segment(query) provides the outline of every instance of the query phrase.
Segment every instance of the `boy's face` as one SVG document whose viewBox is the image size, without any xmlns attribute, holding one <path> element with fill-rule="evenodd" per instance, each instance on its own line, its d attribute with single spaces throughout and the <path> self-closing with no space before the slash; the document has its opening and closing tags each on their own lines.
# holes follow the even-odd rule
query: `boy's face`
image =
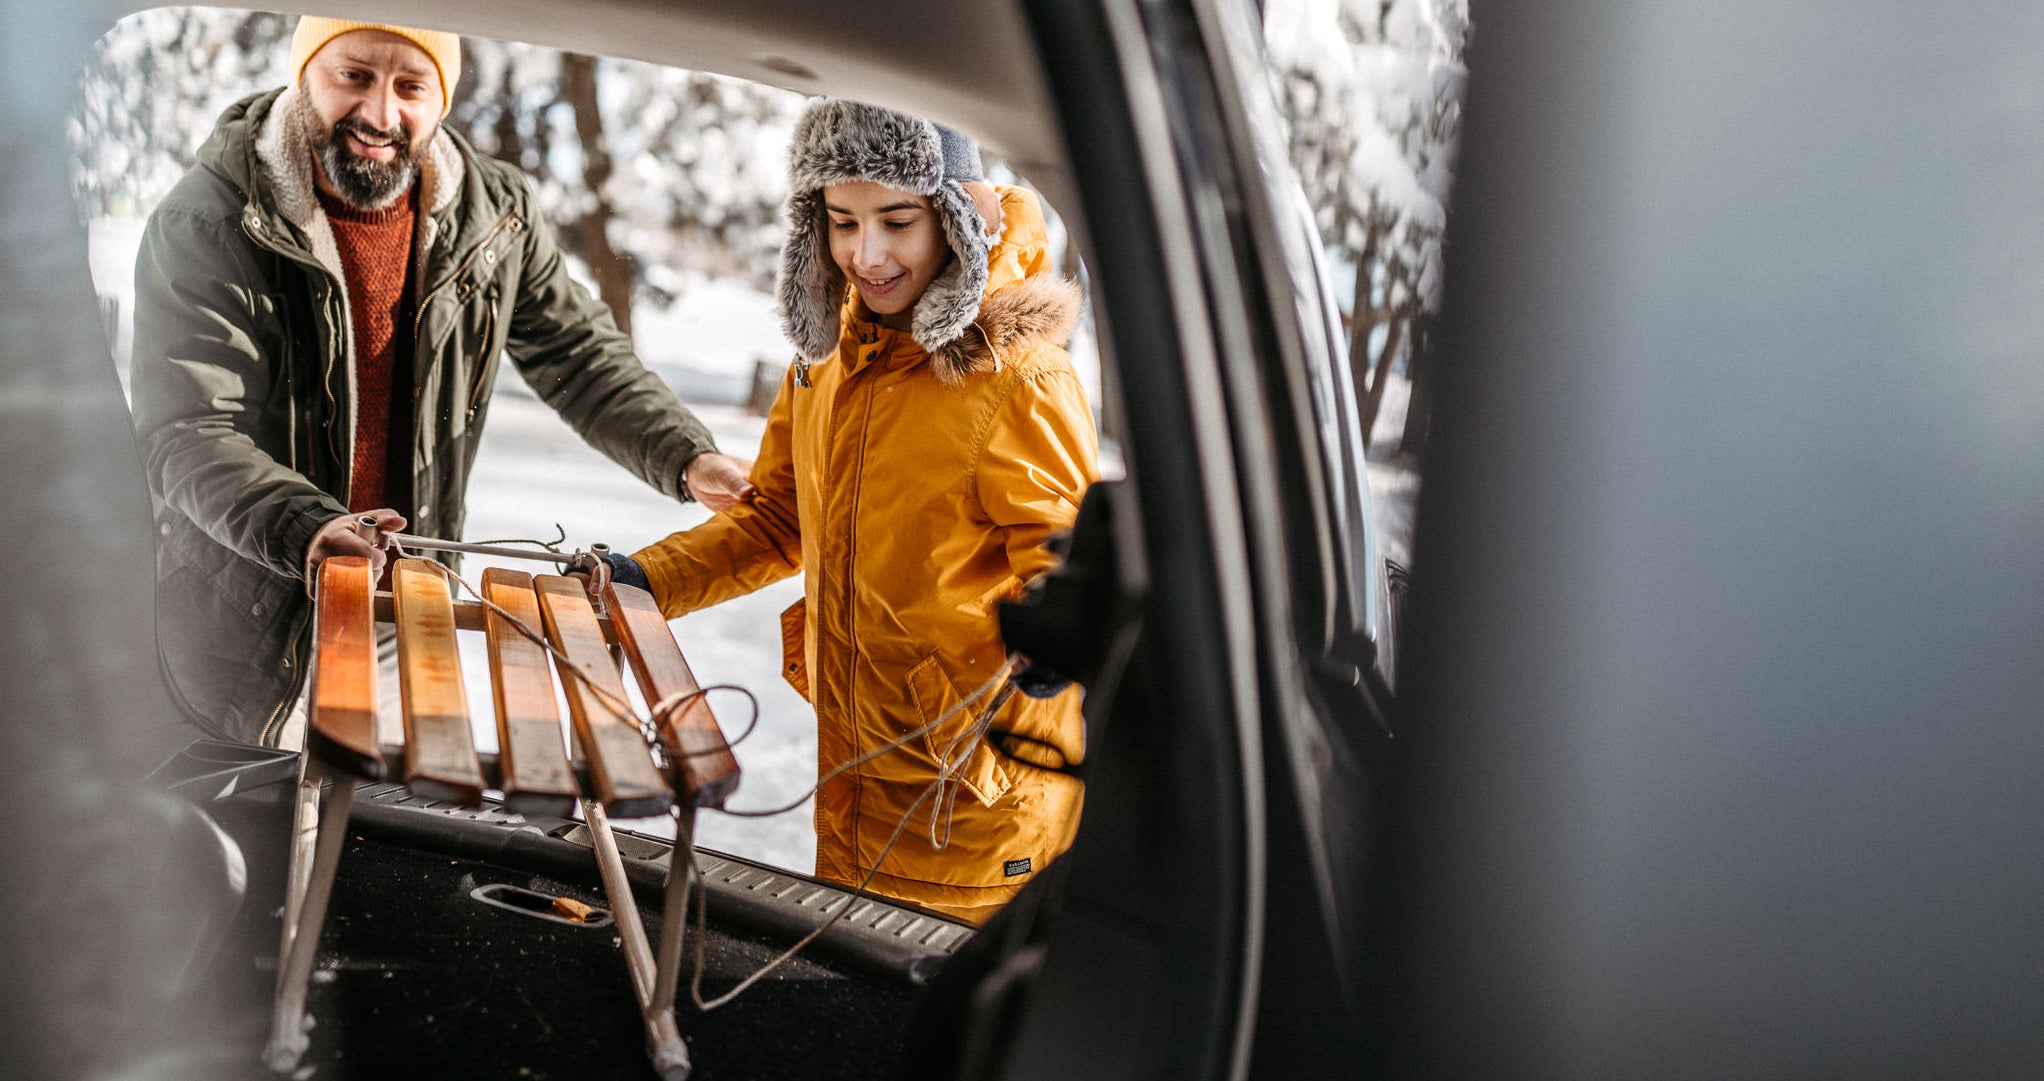
<svg viewBox="0 0 2044 1081">
<path fill-rule="evenodd" d="M 824 191 L 832 260 L 858 290 L 863 301 L 885 324 L 905 330 L 907 314 L 952 255 L 940 222 L 928 198 L 866 181 L 825 186 Z M 899 323 L 888 317 L 902 317 Z"/>
</svg>

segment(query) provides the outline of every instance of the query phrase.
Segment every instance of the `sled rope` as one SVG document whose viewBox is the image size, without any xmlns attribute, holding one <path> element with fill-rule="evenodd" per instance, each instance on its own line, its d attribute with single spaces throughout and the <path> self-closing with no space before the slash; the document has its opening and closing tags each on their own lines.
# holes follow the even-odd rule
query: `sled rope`
<svg viewBox="0 0 2044 1081">
<path fill-rule="evenodd" d="M 991 724 L 992 719 L 1011 691 L 1002 687 L 966 730 L 953 738 L 940 758 L 938 777 L 927 785 L 897 822 L 872 866 L 865 870 L 855 890 L 864 892 L 925 801 L 935 795 L 939 798 L 931 813 L 931 841 L 937 851 L 949 846 L 950 809 L 968 753 L 951 756 L 954 749 L 963 741 L 968 752 Z M 687 886 L 695 901 L 697 930 L 690 987 L 691 1002 L 705 1013 L 729 1003 L 810 945 L 856 905 L 856 898 L 848 897 L 839 908 L 792 946 L 719 996 L 706 1001 L 702 995 L 706 945 L 707 893 L 692 838 L 677 825 L 677 843 L 686 847 L 689 878 Z M 792 804 L 770 811 L 724 812 L 742 817 L 763 817 L 795 809 L 817 792 L 823 785 L 846 770 L 872 760 L 938 728 L 1000 685 L 1017 666 L 1012 655 L 991 678 L 934 720 L 830 771 L 806 794 Z M 944 818 L 943 840 L 939 840 L 936 829 L 941 807 Z"/>
</svg>

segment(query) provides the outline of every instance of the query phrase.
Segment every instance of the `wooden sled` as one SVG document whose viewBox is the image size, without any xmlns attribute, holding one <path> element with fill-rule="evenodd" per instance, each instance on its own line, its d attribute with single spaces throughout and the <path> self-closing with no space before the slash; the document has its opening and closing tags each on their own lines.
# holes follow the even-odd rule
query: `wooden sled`
<svg viewBox="0 0 2044 1081">
<path fill-rule="evenodd" d="M 307 991 L 357 784 L 401 777 L 411 792 L 430 799 L 480 806 L 484 789 L 498 789 L 513 812 L 563 815 L 581 806 L 647 1030 L 649 1054 L 659 1075 L 671 1081 L 687 1077 L 690 1061 L 672 1012 L 680 964 L 686 875 L 669 873 L 656 955 L 638 916 L 609 819 L 663 816 L 679 808 L 678 829 L 692 833 L 696 808 L 721 806 L 737 785 L 740 771 L 716 720 L 700 695 L 673 710 L 657 735 L 668 766 L 658 765 L 637 722 L 605 704 L 626 700 L 619 659 L 629 667 L 648 706 L 699 688 L 652 596 L 631 586 L 608 585 L 599 615 L 576 579 L 498 569 L 485 571 L 481 587 L 488 601 L 546 637 L 586 678 L 561 674 L 558 660 L 483 603 L 455 601 L 444 567 L 424 559 L 398 559 L 388 595 L 374 592 L 366 558 L 336 556 L 319 566 L 306 747 L 301 764 L 268 1062 L 279 1073 L 293 1070 L 308 1046 L 305 1010 Z M 459 630 L 480 631 L 486 641 L 500 750 L 493 756 L 475 751 L 457 641 Z M 395 626 L 405 740 L 401 746 L 378 745 L 377 624 L 380 619 Z M 570 739 L 564 739 L 556 683 L 567 703 Z"/>
</svg>

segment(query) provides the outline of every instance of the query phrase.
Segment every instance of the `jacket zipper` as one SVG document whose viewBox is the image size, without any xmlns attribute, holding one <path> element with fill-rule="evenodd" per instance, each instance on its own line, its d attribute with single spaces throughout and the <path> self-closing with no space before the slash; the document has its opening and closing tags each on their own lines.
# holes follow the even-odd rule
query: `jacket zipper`
<svg viewBox="0 0 2044 1081">
<path fill-rule="evenodd" d="M 327 352 L 327 360 L 322 379 L 322 389 L 330 406 L 325 426 L 326 440 L 333 462 L 342 469 L 347 481 L 343 488 L 343 500 L 352 495 L 352 461 L 343 462 L 334 439 L 334 430 L 339 408 L 338 402 L 332 388 L 332 377 L 340 353 L 333 345 L 330 331 Z M 330 307 L 332 286 L 329 282 L 321 297 L 322 307 Z"/>
<path fill-rule="evenodd" d="M 842 593 L 844 628 L 848 646 L 857 639 L 854 623 L 855 613 L 856 585 L 854 572 L 858 542 L 857 522 L 875 385 L 868 370 L 872 364 L 870 357 L 860 371 L 846 380 L 860 380 L 864 385 L 855 389 L 863 398 L 860 420 L 851 504 L 846 516 L 848 534 L 844 554 L 844 586 Z M 845 701 L 856 753 L 864 753 L 858 743 L 856 715 L 850 704 L 857 701 L 856 684 L 858 665 L 858 649 L 847 648 Z M 853 830 L 853 859 L 856 867 L 858 861 L 858 816 L 855 811 Z M 854 775 L 862 784 L 866 771 L 861 767 L 854 770 Z M 867 346 L 874 343 L 865 341 L 863 333 L 860 338 Z"/>
<path fill-rule="evenodd" d="M 329 406 L 329 413 L 324 426 L 327 444 L 332 461 L 342 469 L 346 483 L 343 489 L 345 495 L 347 484 L 351 484 L 352 478 L 345 475 L 351 472 L 352 463 L 343 461 L 334 440 L 334 424 L 339 407 L 331 382 L 338 356 L 330 331 L 326 344 L 326 362 L 322 378 L 322 390 Z M 258 247 L 318 271 L 324 282 L 325 288 L 319 301 L 324 307 L 330 304 L 333 286 L 332 275 L 325 267 L 302 259 L 257 236 L 248 218 L 244 216 L 241 223 L 243 233 Z M 329 325 L 335 325 L 330 318 Z"/>
</svg>

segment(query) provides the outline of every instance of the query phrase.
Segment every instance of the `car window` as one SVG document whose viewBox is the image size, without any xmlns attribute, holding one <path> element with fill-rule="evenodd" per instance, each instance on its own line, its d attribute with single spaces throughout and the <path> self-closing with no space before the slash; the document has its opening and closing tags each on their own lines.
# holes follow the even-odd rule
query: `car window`
<svg viewBox="0 0 2044 1081">
<path fill-rule="evenodd" d="M 1430 388 L 1436 371 L 1433 329 L 1441 297 L 1445 239 L 1465 77 L 1461 56 L 1471 30 L 1467 3 L 1406 0 L 1376 4 L 1322 4 L 1299 0 L 1269 0 L 1261 6 L 1265 69 L 1270 73 L 1275 109 L 1254 122 L 1274 204 L 1300 220 L 1280 224 L 1278 233 L 1294 282 L 1326 475 L 1339 572 L 1331 587 L 1352 628 L 1369 636 L 1389 677 L 1396 635 L 1391 594 L 1403 590 L 1430 416 Z"/>
<path fill-rule="evenodd" d="M 520 165 L 568 259 L 571 274 L 609 306 L 641 357 L 712 429 L 723 451 L 746 459 L 757 454 L 768 408 L 792 355 L 776 314 L 772 289 L 782 239 L 788 141 L 804 95 L 728 77 L 511 42 L 463 37 L 463 70 L 445 122 L 487 155 Z M 293 18 L 270 13 L 210 8 L 164 8 L 131 15 L 103 37 L 81 82 L 69 129 L 77 207 L 88 228 L 92 274 L 124 387 L 132 343 L 135 258 L 147 217 L 186 171 L 223 109 L 248 94 L 285 84 Z M 570 548 L 601 542 L 629 552 L 708 519 L 707 510 L 663 497 L 582 442 L 506 364 L 499 364 L 468 491 L 465 541 L 563 541 Z M 783 679 L 780 613 L 803 596 L 800 575 L 675 621 L 674 630 L 700 682 L 741 686 L 749 693 L 717 692 L 711 700 L 729 735 L 746 729 L 756 700 L 759 725 L 740 747 L 745 807 L 779 806 L 794 800 L 816 783 L 816 724 L 810 705 Z M 813 866 L 814 835 L 808 803 L 774 818 L 702 816 L 697 840 L 709 847 L 806 872 Z M 483 652 L 463 642 L 473 730 L 479 748 L 493 751 L 497 740 Z M 1069 348 L 1098 416 L 1099 368 L 1088 318 Z M 1052 255 L 1064 274 L 1082 276 L 1073 242 L 1055 208 L 1046 205 Z M 472 583 L 493 563 L 536 571 L 540 566 L 470 556 L 461 569 Z M 988 179 L 1005 185 L 1028 183 L 988 151 Z"/>
</svg>

